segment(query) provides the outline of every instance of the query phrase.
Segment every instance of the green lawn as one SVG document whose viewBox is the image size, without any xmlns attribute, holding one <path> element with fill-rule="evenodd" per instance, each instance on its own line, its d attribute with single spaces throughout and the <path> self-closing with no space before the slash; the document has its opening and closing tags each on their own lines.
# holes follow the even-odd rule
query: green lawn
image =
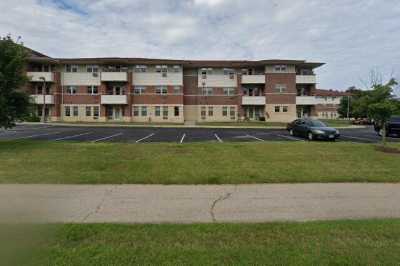
<svg viewBox="0 0 400 266">
<path fill-rule="evenodd" d="M 347 120 L 333 119 L 322 119 L 320 120 L 329 126 L 334 127 L 347 127 L 352 125 L 351 121 Z"/>
<path fill-rule="evenodd" d="M 116 184 L 128 183 L 136 184 L 217 184 L 304 182 L 400 182 L 400 154 L 387 154 L 376 150 L 373 144 L 314 142 L 216 143 L 178 144 L 165 143 L 153 144 L 97 143 L 22 141 L 0 141 L 0 183 L 42 183 L 99 184 L 103 183 Z M 392 146 L 400 147 L 399 143 Z"/>
<path fill-rule="evenodd" d="M 155 225 L 78 224 L 50 225 L 41 225 L 48 229 L 46 236 L 40 233 L 41 239 L 31 244 L 30 252 L 35 254 L 29 260 L 31 265 L 221 265 L 383 265 L 398 265 L 400 258 L 400 220 L 371 220 L 367 221 L 340 221 L 297 223 L 235 224 Z M 19 251 L 17 259 L 21 261 L 23 252 Z"/>
</svg>

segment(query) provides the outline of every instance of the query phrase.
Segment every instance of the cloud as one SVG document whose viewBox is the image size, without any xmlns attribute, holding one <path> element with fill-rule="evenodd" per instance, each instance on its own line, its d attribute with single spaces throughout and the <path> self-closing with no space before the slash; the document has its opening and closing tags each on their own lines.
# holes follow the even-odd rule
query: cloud
<svg viewBox="0 0 400 266">
<path fill-rule="evenodd" d="M 108 56 L 201 59 L 257 59 L 280 58 L 303 59 L 328 63 L 317 71 L 321 88 L 331 88 L 344 89 L 352 85 L 361 85 L 360 80 L 365 78 L 371 69 L 377 68 L 385 74 L 392 73 L 400 80 L 400 52 L 398 48 L 400 41 L 400 2 L 396 0 L 379 1 L 375 0 L 356 1 L 346 0 L 328 1 L 314 0 L 299 0 L 294 2 L 287 0 L 255 0 L 251 1 L 233 0 L 132 0 L 2 0 L 0 4 L 0 10 L 7 10 L 0 18 L 0 35 L 11 33 L 15 36 L 21 35 L 26 45 L 32 48 L 55 57 L 103 57 Z"/>
</svg>

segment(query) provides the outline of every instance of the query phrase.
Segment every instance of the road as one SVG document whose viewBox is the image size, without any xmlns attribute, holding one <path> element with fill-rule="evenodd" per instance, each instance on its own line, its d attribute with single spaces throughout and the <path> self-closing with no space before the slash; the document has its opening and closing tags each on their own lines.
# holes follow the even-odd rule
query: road
<svg viewBox="0 0 400 266">
<path fill-rule="evenodd" d="M 345 184 L 268 184 L 246 185 L 171 185 L 167 186 L 159 185 L 0 185 L 0 222 L 51 222 L 96 223 L 199 223 L 222 222 L 243 222 L 298 221 L 342 219 L 385 218 L 400 218 L 400 184 L 357 183 Z"/>
<path fill-rule="evenodd" d="M 170 142 L 182 144 L 196 142 L 214 142 L 218 143 L 229 142 L 251 142 L 274 141 L 305 141 L 302 138 L 290 136 L 286 130 L 282 129 L 274 129 L 262 128 L 258 129 L 234 128 L 185 128 L 181 127 L 171 128 L 141 127 L 105 127 L 97 126 L 93 127 L 83 126 L 39 125 L 20 125 L 11 130 L 4 131 L 0 131 L 0 140 L 8 141 L 11 140 L 35 140 L 58 141 L 103 142 L 151 143 L 154 142 Z M 380 141 L 380 137 L 375 133 L 372 127 L 363 128 L 340 129 L 341 137 L 338 141 L 342 141 L 364 143 L 375 143 Z M 388 138 L 388 141 L 399 142 L 400 138 Z"/>
</svg>

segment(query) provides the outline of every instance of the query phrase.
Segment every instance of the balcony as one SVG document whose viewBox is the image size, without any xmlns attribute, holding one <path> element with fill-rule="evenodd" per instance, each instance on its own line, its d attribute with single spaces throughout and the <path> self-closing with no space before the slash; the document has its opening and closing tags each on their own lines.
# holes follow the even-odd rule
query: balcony
<svg viewBox="0 0 400 266">
<path fill-rule="evenodd" d="M 296 83 L 299 84 L 314 84 L 318 83 L 316 81 L 316 76 L 314 75 L 296 75 Z"/>
<path fill-rule="evenodd" d="M 109 82 L 112 81 L 126 82 L 127 80 L 127 72 L 102 72 L 101 75 L 101 81 Z"/>
<path fill-rule="evenodd" d="M 242 75 L 242 78 L 241 83 L 244 84 L 265 84 L 265 75 Z"/>
<path fill-rule="evenodd" d="M 243 96 L 242 99 L 242 105 L 264 105 L 266 104 L 266 100 L 265 96 Z"/>
<path fill-rule="evenodd" d="M 43 77 L 44 77 L 46 82 L 54 82 L 54 76 L 52 72 L 27 72 L 27 76 L 29 77 L 31 82 L 42 82 L 44 81 L 40 78 Z"/>
<path fill-rule="evenodd" d="M 125 95 L 101 95 L 101 104 L 108 105 L 123 105 L 127 104 L 127 96 Z"/>
<path fill-rule="evenodd" d="M 47 95 L 37 94 L 35 95 L 31 95 L 31 99 L 32 98 L 34 104 L 38 104 L 42 105 L 45 101 L 45 104 L 54 104 L 54 96 L 52 95 Z"/>
<path fill-rule="evenodd" d="M 340 104 L 340 97 L 331 97 L 313 96 L 297 96 L 296 99 L 296 104 L 299 105 L 319 105 L 317 104 L 325 105 L 329 104 L 338 105 Z"/>
</svg>

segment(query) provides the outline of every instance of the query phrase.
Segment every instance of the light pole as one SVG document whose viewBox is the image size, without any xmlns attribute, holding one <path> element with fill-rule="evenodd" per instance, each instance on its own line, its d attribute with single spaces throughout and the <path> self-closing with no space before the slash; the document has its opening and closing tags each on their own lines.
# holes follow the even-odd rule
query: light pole
<svg viewBox="0 0 400 266">
<path fill-rule="evenodd" d="M 350 116 L 349 118 L 350 112 L 350 97 L 348 94 L 347 98 L 348 96 L 347 110 L 347 120 L 350 120 Z"/>
<path fill-rule="evenodd" d="M 41 77 L 38 79 L 43 80 L 42 94 L 43 96 L 42 113 L 42 122 L 44 123 L 46 122 L 45 119 L 46 101 L 46 92 L 45 94 L 46 86 L 46 81 L 45 77 Z"/>
</svg>

